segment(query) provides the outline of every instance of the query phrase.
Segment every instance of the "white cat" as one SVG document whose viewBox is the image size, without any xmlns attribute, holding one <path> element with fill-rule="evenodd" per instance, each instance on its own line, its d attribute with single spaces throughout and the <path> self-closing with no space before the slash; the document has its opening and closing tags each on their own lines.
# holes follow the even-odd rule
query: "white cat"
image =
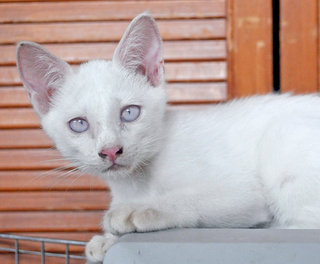
<svg viewBox="0 0 320 264">
<path fill-rule="evenodd" d="M 40 117 L 42 126 L 64 156 L 83 171 L 104 177 L 112 190 L 112 203 L 103 220 L 104 236 L 94 236 L 85 249 L 89 261 L 95 262 L 102 261 L 105 252 L 116 240 L 118 235 L 136 231 L 140 232 L 178 227 L 244 227 L 268 226 L 280 228 L 320 228 L 320 97 L 313 95 L 296 96 L 284 95 L 257 96 L 212 106 L 201 110 L 166 110 L 166 99 L 161 40 L 155 21 L 147 14 L 141 14 L 132 21 L 115 51 L 112 61 L 96 60 L 83 64 L 76 70 L 35 43 L 20 42 L 17 51 L 17 62 L 20 75 L 32 103 Z"/>
</svg>

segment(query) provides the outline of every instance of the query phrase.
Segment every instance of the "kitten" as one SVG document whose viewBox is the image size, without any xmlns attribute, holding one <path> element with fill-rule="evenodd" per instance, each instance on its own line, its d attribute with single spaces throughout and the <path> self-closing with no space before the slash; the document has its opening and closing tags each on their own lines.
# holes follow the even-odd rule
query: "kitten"
<svg viewBox="0 0 320 264">
<path fill-rule="evenodd" d="M 264 225 L 279 228 L 320 228 L 320 98 L 314 95 L 295 96 L 285 95 L 256 96 L 213 106 L 200 110 L 167 110 L 161 39 L 155 22 L 149 14 L 141 14 L 132 21 L 115 51 L 112 61 L 96 60 L 82 64 L 77 70 L 33 42 L 20 42 L 17 49 L 17 63 L 20 76 L 35 110 L 40 117 L 43 128 L 55 143 L 57 148 L 65 157 L 82 170 L 105 178 L 112 191 L 112 203 L 103 220 L 104 236 L 94 236 L 85 249 L 88 261 L 95 262 L 102 261 L 105 252 L 117 239 L 118 235 L 136 231 L 141 232 L 179 227 L 205 227 L 244 228 Z"/>
</svg>

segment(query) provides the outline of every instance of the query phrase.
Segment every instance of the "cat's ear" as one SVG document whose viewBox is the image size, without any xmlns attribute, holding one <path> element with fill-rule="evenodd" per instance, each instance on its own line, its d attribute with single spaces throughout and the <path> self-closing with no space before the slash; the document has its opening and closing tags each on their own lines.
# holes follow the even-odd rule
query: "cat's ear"
<svg viewBox="0 0 320 264">
<path fill-rule="evenodd" d="M 17 47 L 17 66 L 20 77 L 28 93 L 31 102 L 40 116 L 48 112 L 49 110 L 52 97 L 55 92 L 63 83 L 67 75 L 72 71 L 70 65 L 49 52 L 36 43 L 30 42 L 20 42 Z"/>
<path fill-rule="evenodd" d="M 149 14 L 143 13 L 135 18 L 130 24 L 116 49 L 113 58 L 113 62 L 120 65 L 129 70 L 147 76 L 148 79 L 153 86 L 157 86 L 164 81 L 164 74 L 162 52 L 162 43 L 159 31 L 155 21 Z"/>
</svg>

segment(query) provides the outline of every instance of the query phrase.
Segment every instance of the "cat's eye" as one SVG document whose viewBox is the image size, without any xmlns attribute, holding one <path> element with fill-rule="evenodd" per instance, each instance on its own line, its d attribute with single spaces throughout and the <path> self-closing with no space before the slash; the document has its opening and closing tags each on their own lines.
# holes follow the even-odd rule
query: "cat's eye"
<svg viewBox="0 0 320 264">
<path fill-rule="evenodd" d="M 87 131 L 89 127 L 89 124 L 85 119 L 81 118 L 75 118 L 69 121 L 69 126 L 71 130 L 77 133 L 81 133 Z"/>
<path fill-rule="evenodd" d="M 139 117 L 141 109 L 141 107 L 136 105 L 129 105 L 122 109 L 121 114 L 121 120 L 124 122 L 130 122 L 134 121 Z"/>
</svg>

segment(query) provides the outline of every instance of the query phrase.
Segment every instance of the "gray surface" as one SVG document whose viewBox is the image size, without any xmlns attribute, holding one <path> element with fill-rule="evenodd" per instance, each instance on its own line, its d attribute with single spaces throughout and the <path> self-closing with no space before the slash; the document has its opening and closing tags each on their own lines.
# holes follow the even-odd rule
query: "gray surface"
<svg viewBox="0 0 320 264">
<path fill-rule="evenodd" d="M 194 264 L 198 263 L 205 264 L 214 263 L 229 264 L 233 263 L 240 264 L 278 264 L 293 264 L 300 263 L 307 264 L 311 263 L 320 264 L 320 230 L 287 230 L 265 229 L 174 229 L 165 231 L 146 233 L 138 233 L 128 234 L 121 237 L 118 243 L 111 247 L 105 257 L 104 264 Z"/>
</svg>

